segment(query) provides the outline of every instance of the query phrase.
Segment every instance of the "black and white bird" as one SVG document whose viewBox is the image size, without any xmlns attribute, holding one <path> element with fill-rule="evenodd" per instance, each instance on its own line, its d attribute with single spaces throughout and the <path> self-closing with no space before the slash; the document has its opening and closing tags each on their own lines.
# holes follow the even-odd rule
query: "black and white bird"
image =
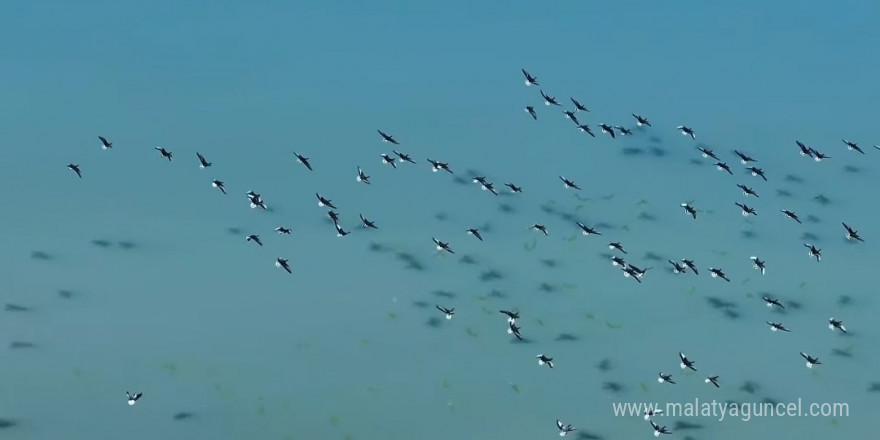
<svg viewBox="0 0 880 440">
<path fill-rule="evenodd" d="M 761 177 L 764 181 L 768 181 L 765 174 L 761 168 L 753 167 L 747 167 L 746 170 L 749 171 L 752 176 Z"/>
<path fill-rule="evenodd" d="M 629 136 L 633 134 L 632 130 L 622 126 L 614 126 L 613 128 L 617 130 L 621 135 L 625 136 Z"/>
<path fill-rule="evenodd" d="M 79 165 L 71 163 L 67 165 L 67 168 L 74 172 L 79 178 L 82 178 L 81 170 Z"/>
<path fill-rule="evenodd" d="M 716 388 L 720 388 L 719 380 L 719 376 L 715 375 L 717 376 L 710 376 L 705 379 L 705 383 L 710 383 L 716 387 Z"/>
<path fill-rule="evenodd" d="M 396 169 L 396 162 L 397 162 L 394 158 L 389 155 L 383 153 L 381 156 L 382 163 L 385 164 L 389 165 Z"/>
<path fill-rule="evenodd" d="M 611 138 L 615 138 L 616 136 L 616 132 L 615 134 L 614 128 L 605 123 L 601 123 L 600 125 L 599 123 L 600 131 L 603 133 L 608 134 Z"/>
<path fill-rule="evenodd" d="M 435 238 L 432 238 L 432 241 L 435 243 L 437 251 L 451 253 L 449 254 L 454 254 L 454 253 L 449 244 L 445 242 L 440 241 Z"/>
<path fill-rule="evenodd" d="M 136 404 L 137 401 L 141 398 L 143 394 L 142 392 L 138 392 L 134 394 L 129 393 L 131 392 L 125 391 L 126 396 L 128 405 L 132 406 Z"/>
<path fill-rule="evenodd" d="M 169 162 L 172 161 L 173 154 L 169 151 L 167 150 L 163 147 L 154 147 L 155 150 L 158 151 L 161 157 L 166 158 Z"/>
<path fill-rule="evenodd" d="M 207 161 L 203 155 L 201 153 L 197 152 L 197 157 L 199 161 L 199 168 L 204 169 L 205 169 L 212 166 L 212 163 Z"/>
<path fill-rule="evenodd" d="M 785 218 L 786 217 L 797 222 L 798 223 L 802 223 L 802 221 L 801 221 L 796 213 L 790 210 L 785 209 L 780 211 L 784 214 Z"/>
<path fill-rule="evenodd" d="M 693 129 L 687 126 L 681 125 L 677 127 L 677 128 L 683 135 L 688 136 L 695 140 L 695 133 Z"/>
<path fill-rule="evenodd" d="M 568 433 L 576 431 L 576 427 L 575 429 L 571 424 L 563 424 L 561 421 L 557 419 L 556 421 L 556 425 L 559 432 L 559 435 L 563 437 L 567 435 Z"/>
<path fill-rule="evenodd" d="M 113 144 L 106 139 L 106 138 L 102 136 L 98 136 L 101 143 L 101 148 L 105 150 L 112 148 Z"/>
<path fill-rule="evenodd" d="M 251 242 L 253 242 L 260 246 L 263 246 L 263 244 L 259 236 L 260 235 L 253 234 L 249 234 L 251 235 L 246 236 L 246 241 Z"/>
<path fill-rule="evenodd" d="M 430 159 L 426 159 L 431 165 L 433 172 L 438 172 L 442 170 L 447 172 L 450 174 L 454 174 L 447 163 Z"/>
<path fill-rule="evenodd" d="M 277 258 L 275 263 L 276 267 L 278 267 L 284 269 L 287 273 L 292 274 L 292 271 L 287 260 L 279 257 L 280 258 Z"/>
<path fill-rule="evenodd" d="M 524 109 L 524 111 L 530 115 L 534 120 L 537 120 L 537 114 L 533 106 L 526 106 Z"/>
<path fill-rule="evenodd" d="M 566 119 L 567 119 L 571 120 L 574 124 L 579 125 L 579 122 L 574 112 L 568 110 L 564 110 L 563 113 Z"/>
<path fill-rule="evenodd" d="M 308 170 L 313 171 L 313 169 L 310 163 L 310 159 L 309 158 L 295 152 L 293 153 L 296 157 L 297 162 L 298 162 L 307 168 Z"/>
<path fill-rule="evenodd" d="M 648 421 L 652 419 L 653 417 L 663 415 L 664 411 L 660 409 L 656 409 L 651 406 L 645 411 L 643 413 L 644 420 Z"/>
<path fill-rule="evenodd" d="M 499 310 L 499 313 L 504 314 L 507 318 L 508 325 L 509 324 L 517 322 L 515 321 L 520 318 L 519 312 L 510 311 L 506 310 Z"/>
<path fill-rule="evenodd" d="M 483 241 L 483 239 L 478 229 L 476 228 L 471 228 L 466 230 L 467 234 L 471 235 L 478 239 L 478 240 Z"/>
<path fill-rule="evenodd" d="M 533 76 L 526 71 L 525 69 L 521 69 L 522 72 L 525 78 L 525 85 L 528 86 L 539 85 L 537 77 Z"/>
<path fill-rule="evenodd" d="M 361 214 L 359 216 L 363 227 L 365 228 L 374 229 L 378 229 L 378 228 L 374 222 L 366 218 Z"/>
<path fill-rule="evenodd" d="M 860 236 L 857 230 L 855 230 L 849 226 L 844 222 L 842 224 L 846 231 L 846 235 L 845 236 L 847 240 L 851 241 L 855 241 L 864 242 L 864 240 Z"/>
<path fill-rule="evenodd" d="M 751 256 L 750 258 L 753 262 L 753 266 L 756 270 L 760 271 L 762 275 L 764 275 L 766 271 L 765 261 L 761 260 L 759 257 L 755 256 Z"/>
<path fill-rule="evenodd" d="M 638 127 L 647 126 L 651 127 L 650 121 L 646 118 L 640 115 L 636 114 L 632 114 L 632 116 L 636 119 L 636 123 Z"/>
<path fill-rule="evenodd" d="M 703 158 L 710 158 L 720 162 L 720 159 L 715 155 L 714 151 L 708 148 L 700 146 L 697 146 L 698 150 L 700 151 Z"/>
<path fill-rule="evenodd" d="M 275 228 L 275 232 L 279 233 L 277 234 L 290 235 L 292 232 L 292 230 L 288 228 L 281 226 L 279 226 Z"/>
<path fill-rule="evenodd" d="M 318 206 L 321 207 L 328 207 L 332 209 L 338 209 L 332 202 L 332 201 L 323 197 L 318 193 L 315 193 L 316 197 L 318 201 Z"/>
<path fill-rule="evenodd" d="M 830 159 L 831 157 L 825 154 L 824 154 L 813 148 L 809 149 L 811 150 L 812 156 L 815 162 L 820 162 L 825 159 Z"/>
<path fill-rule="evenodd" d="M 843 138 L 842 142 L 846 145 L 848 149 L 852 151 L 856 151 L 862 154 L 866 153 L 854 142 L 849 141 Z"/>
<path fill-rule="evenodd" d="M 454 308 L 447 308 L 439 306 L 440 305 L 435 305 L 436 309 L 445 314 L 445 319 L 450 320 L 453 318 L 454 312 Z"/>
<path fill-rule="evenodd" d="M 547 356 L 543 354 L 540 354 L 536 356 L 538 364 L 539 365 L 544 366 L 542 365 L 546 365 L 551 369 L 555 368 L 554 367 L 553 362 L 553 358 Z"/>
<path fill-rule="evenodd" d="M 558 176 L 562 181 L 566 189 L 570 189 L 581 190 L 581 188 L 571 180 L 568 179 L 562 176 Z"/>
<path fill-rule="evenodd" d="M 590 112 L 588 108 L 587 108 L 579 102 L 579 101 L 572 97 L 570 97 L 571 102 L 572 102 L 575 107 L 575 111 L 584 112 Z"/>
<path fill-rule="evenodd" d="M 592 235 L 603 235 L 594 229 L 589 227 L 588 227 L 582 223 L 578 221 L 576 223 L 583 235 L 587 236 Z"/>
<path fill-rule="evenodd" d="M 774 322 L 769 322 L 769 321 L 766 323 L 770 326 L 770 330 L 774 332 L 782 331 L 783 332 L 790 332 L 790 330 L 785 327 L 782 323 Z"/>
<path fill-rule="evenodd" d="M 334 223 L 338 223 L 339 221 L 339 214 L 334 211 L 330 210 L 327 214 L 328 218 Z"/>
<path fill-rule="evenodd" d="M 216 188 L 222 192 L 223 194 L 227 194 L 224 182 L 216 179 L 215 179 L 213 180 L 212 181 L 212 186 Z"/>
<path fill-rule="evenodd" d="M 752 162 L 757 162 L 757 160 L 737 150 L 734 150 L 734 153 L 737 155 L 740 160 L 741 164 L 745 165 Z"/>
<path fill-rule="evenodd" d="M 546 226 L 541 224 L 533 224 L 530 228 L 543 233 L 545 236 L 549 236 L 549 232 Z"/>
<path fill-rule="evenodd" d="M 686 266 L 696 275 L 700 274 L 699 273 L 698 269 L 693 260 L 687 259 L 681 259 L 682 263 Z"/>
<path fill-rule="evenodd" d="M 540 93 L 543 99 L 546 106 L 554 105 L 555 106 L 561 106 L 555 98 L 550 96 L 546 94 L 541 89 Z"/>
<path fill-rule="evenodd" d="M 726 172 L 731 175 L 733 175 L 733 174 L 729 166 L 729 165 L 724 162 L 720 161 L 719 161 L 715 163 L 715 167 L 720 171 Z"/>
<path fill-rule="evenodd" d="M 616 250 L 624 254 L 628 254 L 627 253 L 622 244 L 618 242 L 613 242 L 608 244 L 609 249 Z"/>
<path fill-rule="evenodd" d="M 396 150 L 392 150 L 392 151 L 398 158 L 400 162 L 407 162 L 413 164 L 417 163 L 410 157 L 410 155 L 400 152 Z"/>
<path fill-rule="evenodd" d="M 816 248 L 815 246 L 811 244 L 805 243 L 804 246 L 808 248 L 808 254 L 811 258 L 815 258 L 817 262 L 821 262 L 821 249 Z"/>
<path fill-rule="evenodd" d="M 665 374 L 661 372 L 660 372 L 657 379 L 659 383 L 666 383 L 675 384 L 676 382 L 672 380 L 672 375 L 670 374 Z"/>
<path fill-rule="evenodd" d="M 521 327 L 518 326 L 514 320 L 508 320 L 508 326 L 507 333 L 510 334 L 514 335 L 517 339 L 517 340 L 522 341 L 523 339 L 521 335 Z"/>
<path fill-rule="evenodd" d="M 783 304 L 781 303 L 779 299 L 763 296 L 762 298 L 768 308 L 778 307 L 779 309 L 783 309 L 785 308 Z"/>
<path fill-rule="evenodd" d="M 738 187 L 743 191 L 743 195 L 746 196 L 750 196 L 759 197 L 759 195 L 751 188 L 745 185 L 739 184 L 737 184 L 737 188 Z"/>
<path fill-rule="evenodd" d="M 577 126 L 577 129 L 582 132 L 589 134 L 591 137 L 595 137 L 595 135 L 587 124 L 582 124 Z"/>
<path fill-rule="evenodd" d="M 523 192 L 522 188 L 512 183 L 505 183 L 504 185 L 508 188 L 509 188 L 512 193 L 521 193 Z"/>
<path fill-rule="evenodd" d="M 741 203 L 735 202 L 735 205 L 739 207 L 741 210 L 742 215 L 746 217 L 749 216 L 753 215 L 757 215 L 757 212 L 752 208 L 747 205 Z"/>
<path fill-rule="evenodd" d="M 336 230 L 337 234 L 337 237 L 344 237 L 350 233 L 342 228 L 342 227 L 338 222 L 334 222 L 334 226 Z"/>
<path fill-rule="evenodd" d="M 359 167 L 357 167 L 357 172 L 356 181 L 362 183 L 370 185 L 370 176 L 365 174 L 363 170 Z"/>
<path fill-rule="evenodd" d="M 658 437 L 662 434 L 671 434 L 672 432 L 668 430 L 666 426 L 661 426 L 652 421 L 649 421 L 649 422 L 654 430 L 654 437 Z"/>
<path fill-rule="evenodd" d="M 714 268 L 709 268 L 710 273 L 712 278 L 720 278 L 728 282 L 730 282 L 730 280 L 723 271 L 722 269 Z"/>
<path fill-rule="evenodd" d="M 667 261 L 673 266 L 672 272 L 676 274 L 681 274 L 686 272 L 687 271 L 687 267 L 674 261 L 670 260 Z"/>
<path fill-rule="evenodd" d="M 796 140 L 796 143 L 800 150 L 801 157 L 802 156 L 809 157 L 813 157 L 812 149 L 800 141 Z"/>
<path fill-rule="evenodd" d="M 263 200 L 260 194 L 258 194 L 252 191 L 248 191 L 247 194 L 249 201 L 251 209 L 259 208 L 258 207 L 264 210 L 268 210 L 267 206 Z"/>
<path fill-rule="evenodd" d="M 843 333 L 847 333 L 847 331 L 843 324 L 843 322 L 832 317 L 832 318 L 829 319 L 829 326 L 828 324 L 829 329 L 833 331 L 835 330 L 839 330 Z"/>
<path fill-rule="evenodd" d="M 813 368 L 813 366 L 817 365 L 821 365 L 821 363 L 817 357 L 814 357 L 807 354 L 803 352 L 800 352 L 800 355 L 807 361 L 806 364 L 807 368 Z"/>
<path fill-rule="evenodd" d="M 387 134 L 380 130 L 377 130 L 384 142 L 390 143 L 392 144 L 399 145 L 399 141 L 395 140 L 393 136 Z"/>
<path fill-rule="evenodd" d="M 682 352 L 679 353 L 680 361 L 680 365 L 681 369 L 685 369 L 685 368 L 689 369 L 693 371 L 697 371 L 694 366 L 695 363 L 687 358 Z"/>
<path fill-rule="evenodd" d="M 681 203 L 680 205 L 685 211 L 688 215 L 692 216 L 693 220 L 697 218 L 697 212 L 690 204 L 686 203 Z"/>
</svg>

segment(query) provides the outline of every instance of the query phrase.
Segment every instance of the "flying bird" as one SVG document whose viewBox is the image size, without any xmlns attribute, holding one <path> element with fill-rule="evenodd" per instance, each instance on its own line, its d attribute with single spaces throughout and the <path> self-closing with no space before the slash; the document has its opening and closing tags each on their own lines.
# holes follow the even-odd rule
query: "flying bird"
<svg viewBox="0 0 880 440">
<path fill-rule="evenodd" d="M 385 133 L 380 130 L 377 130 L 384 142 L 390 143 L 395 145 L 399 145 L 398 141 L 394 139 L 394 137 Z"/>
<path fill-rule="evenodd" d="M 292 271 L 287 260 L 279 257 L 280 258 L 277 258 L 275 263 L 276 267 L 277 267 L 281 268 L 287 272 L 287 273 L 292 274 Z"/>
<path fill-rule="evenodd" d="M 216 188 L 222 192 L 223 194 L 227 194 L 224 184 L 224 182 L 216 179 L 212 180 L 212 186 Z"/>
<path fill-rule="evenodd" d="M 525 69 L 521 69 L 522 72 L 525 78 L 525 84 L 526 86 L 539 85 L 537 78 L 528 73 Z"/>
<path fill-rule="evenodd" d="M 298 162 L 307 168 L 308 170 L 313 171 L 313 169 L 310 163 L 309 158 L 295 152 L 293 153 L 296 157 L 297 161 Z"/>
<path fill-rule="evenodd" d="M 101 143 L 101 148 L 105 150 L 112 148 L 112 143 L 108 141 L 105 137 L 101 136 L 98 136 Z"/>
<path fill-rule="evenodd" d="M 695 133 L 693 129 L 689 127 L 682 125 L 677 127 L 677 128 L 683 135 L 688 136 L 695 140 Z"/>
<path fill-rule="evenodd" d="M 197 152 L 197 157 L 199 161 L 199 166 L 202 170 L 203 169 L 210 167 L 213 163 L 207 161 L 202 154 L 201 154 Z"/>
<path fill-rule="evenodd" d="M 128 405 L 132 406 L 136 404 L 137 401 L 141 398 L 143 394 L 142 392 L 137 392 L 139 393 L 132 394 L 127 391 L 125 392 L 126 396 Z"/>
<path fill-rule="evenodd" d="M 154 147 L 155 150 L 158 151 L 161 157 L 166 158 L 171 163 L 172 159 L 173 154 L 169 151 L 167 150 L 163 147 Z"/>
<path fill-rule="evenodd" d="M 79 165 L 70 163 L 72 164 L 67 164 L 67 168 L 74 172 L 80 178 L 82 178 L 81 170 Z"/>
</svg>

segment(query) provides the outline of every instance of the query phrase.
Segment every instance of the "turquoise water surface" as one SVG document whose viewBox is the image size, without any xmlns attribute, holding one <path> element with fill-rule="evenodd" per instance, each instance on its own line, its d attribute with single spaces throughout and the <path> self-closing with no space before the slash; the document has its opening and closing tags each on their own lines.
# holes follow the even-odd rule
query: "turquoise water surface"
<svg viewBox="0 0 880 440">
<path fill-rule="evenodd" d="M 612 402 L 764 401 L 847 402 L 849 416 L 754 418 L 747 422 L 707 417 L 657 417 L 679 439 L 805 438 L 865 439 L 880 398 L 876 286 L 878 161 L 876 117 L 880 10 L 874 2 L 647 2 L 293 2 L 39 1 L 0 5 L 3 48 L 0 180 L 6 199 L 0 214 L 0 294 L 6 307 L 0 318 L 0 437 L 7 439 L 532 439 L 557 437 L 556 418 L 580 428 L 567 438 L 594 439 L 652 438 L 652 427 L 640 417 L 614 417 Z M 598 136 L 592 139 L 541 100 L 540 89 L 569 109 L 572 96 L 591 109 L 577 114 Z M 648 270 L 639 285 L 610 264 L 610 241 L 624 244 L 627 262 Z M 339 238 L 314 193 L 332 199 L 350 236 Z M 519 310 L 524 342 L 514 343 L 499 309 Z M 767 174 L 766 182 L 745 172 L 732 150 L 747 152 Z M 674 275 L 666 259 L 695 259 L 701 274 Z M 698 154 L 697 145 L 712 148 L 735 174 L 723 174 Z M 379 160 L 394 147 L 417 160 L 393 169 Z M 611 139 L 596 128 L 601 122 L 633 128 L 633 135 Z M 798 155 L 797 139 L 832 157 L 820 163 Z M 262 193 L 270 212 L 248 208 L 247 190 Z M 432 173 L 426 158 L 448 162 L 455 174 Z M 858 229 L 865 243 L 847 242 L 841 221 Z M 497 185 L 496 197 L 470 181 L 479 174 Z M 679 351 L 696 361 L 697 373 L 679 369 Z M 437 254 L 431 237 L 450 243 L 456 254 Z M 845 321 L 849 335 L 827 329 L 831 316 Z M 761 296 L 779 297 L 785 313 L 766 308 Z M 820 357 L 822 364 L 807 370 L 799 351 Z M 733 202 L 749 203 L 759 214 L 745 219 Z M 804 243 L 822 248 L 821 264 L 809 259 Z M 750 267 L 752 254 L 767 261 L 766 276 Z M 538 77 L 541 86 L 525 87 L 521 67 Z M 582 236 L 575 221 L 597 228 L 602 236 Z M 732 282 L 708 277 L 708 267 L 723 268 Z M 636 129 L 632 112 L 649 117 L 653 126 Z M 290 259 L 292 276 L 273 266 L 277 257 Z M 145 393 L 136 406 L 126 406 L 125 391 Z M 378 231 L 360 228 L 359 213 L 378 223 Z M 554 370 L 536 364 L 538 353 L 554 357 Z M 765 322 L 781 322 L 793 332 L 773 334 Z M 687 201 L 700 211 L 695 222 L 678 205 Z M 293 151 L 311 158 L 313 173 L 296 162 Z M 677 385 L 657 383 L 657 372 L 673 373 Z M 745 199 L 737 184 L 752 186 L 761 197 Z M 400 146 L 383 143 L 376 129 L 395 135 Z M 695 128 L 696 142 L 674 129 L 683 124 Z M 371 186 L 355 181 L 358 165 L 371 177 Z M 573 179 L 583 190 L 564 189 L 558 175 Z M 858 142 L 866 155 L 847 150 L 842 138 Z M 162 145 L 175 155 L 169 164 L 153 148 Z M 798 212 L 803 225 L 783 217 L 782 208 Z M 720 375 L 720 389 L 702 383 L 707 375 Z M 549 237 L 529 229 L 534 222 L 548 225 Z M 434 305 L 456 308 L 448 322 Z M 226 182 L 226 196 L 210 185 L 213 178 Z M 506 181 L 524 187 L 523 194 L 508 194 Z M 247 234 L 260 234 L 264 247 L 244 241 Z M 113 141 L 113 149 L 101 150 L 98 135 Z M 214 164 L 199 170 L 196 151 Z M 70 162 L 81 166 L 83 179 L 64 167 Z M 273 232 L 277 225 L 293 228 L 290 237 Z M 479 226 L 484 243 L 464 233 Z M 522 110 L 534 105 L 537 122 Z"/>
</svg>

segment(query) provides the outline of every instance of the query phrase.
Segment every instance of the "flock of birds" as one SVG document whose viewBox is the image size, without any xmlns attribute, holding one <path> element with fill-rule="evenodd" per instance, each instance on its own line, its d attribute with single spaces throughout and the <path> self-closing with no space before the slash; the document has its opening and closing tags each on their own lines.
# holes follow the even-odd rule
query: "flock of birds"
<svg viewBox="0 0 880 440">
<path fill-rule="evenodd" d="M 547 108 L 560 108 L 563 117 L 573 122 L 576 129 L 595 138 L 594 128 L 580 120 L 591 111 L 576 98 L 570 98 L 573 108 L 567 109 L 554 97 L 540 89 L 540 97 Z M 641 284 L 650 267 L 641 268 L 625 260 L 626 250 L 621 242 L 610 242 L 607 247 L 618 254 L 611 256 L 611 264 L 621 270 L 623 276 Z M 417 163 L 412 156 L 398 150 L 400 143 L 394 136 L 381 130 L 377 130 L 381 141 L 394 146 L 390 154 L 381 154 L 381 163 L 394 168 Z M 634 135 L 634 131 L 653 129 L 648 117 L 633 113 L 635 128 L 601 123 L 594 126 L 600 134 L 615 138 Z M 340 224 L 337 206 L 329 199 L 316 192 L 315 196 L 318 206 L 328 209 L 327 216 L 332 222 L 339 238 L 350 234 Z M 742 151 L 734 150 L 734 154 L 748 174 L 763 181 L 768 181 L 765 171 L 757 166 L 758 160 Z M 696 149 L 704 159 L 710 159 L 718 170 L 729 175 L 735 175 L 731 167 L 710 148 L 697 144 Z M 518 340 L 523 339 L 519 322 L 521 312 L 514 310 L 499 310 L 507 322 L 507 333 Z M 700 267 L 692 259 L 668 260 L 671 273 L 699 275 Z M 832 157 L 800 141 L 794 141 L 801 155 L 819 162 Z M 483 190 L 498 196 L 499 189 L 484 176 L 467 176 Z M 261 195 L 253 191 L 247 191 L 246 195 L 250 208 L 267 210 L 268 206 Z M 449 164 L 440 160 L 425 158 L 433 172 L 454 173 Z M 846 222 L 842 222 L 845 239 L 851 242 L 864 242 L 859 232 Z M 438 253 L 455 254 L 451 244 L 436 237 L 430 237 Z M 655 437 L 672 432 L 651 420 L 660 411 L 644 414 L 651 425 Z M 577 220 L 574 225 L 584 236 L 602 236 L 601 232 Z M 812 243 L 803 243 L 809 257 L 820 263 L 823 252 Z M 743 183 L 736 183 L 745 199 L 760 197 L 758 191 Z M 723 269 L 718 267 L 706 267 L 710 276 L 727 282 L 731 281 Z M 554 357 L 539 353 L 536 357 L 538 365 L 554 369 Z M 697 220 L 700 210 L 688 203 L 680 203 L 684 213 L 693 220 Z M 695 362 L 679 352 L 679 368 L 696 371 Z M 559 436 L 564 436 L 578 429 L 572 425 L 555 420 Z M 582 188 L 572 179 L 558 176 L 565 190 L 578 191 Z M 435 305 L 436 309 L 448 320 L 454 319 L 455 307 Z M 827 327 L 833 331 L 847 332 L 841 319 L 830 318 Z M 818 357 L 800 351 L 808 369 L 821 364 Z M 755 209 L 744 202 L 734 202 L 744 216 L 758 215 Z M 289 274 L 295 272 L 286 258 L 276 257 L 275 265 Z M 675 127 L 683 135 L 696 142 L 696 130 L 686 125 Z M 308 170 L 314 171 L 308 156 L 294 152 L 295 160 Z M 757 256 L 751 256 L 752 266 L 763 275 L 766 270 L 766 262 Z M 526 87 L 540 86 L 538 78 L 522 69 Z M 781 299 L 763 296 L 766 307 L 784 309 Z M 173 162 L 174 154 L 164 147 L 154 147 L 161 159 Z M 779 209 L 782 215 L 794 222 L 803 223 L 798 214 L 791 209 Z M 357 167 L 356 181 L 366 185 L 371 184 L 370 177 L 363 169 Z M 771 331 L 790 332 L 782 322 L 766 321 Z M 849 150 L 862 154 L 866 153 L 857 143 L 844 139 L 843 144 Z M 523 187 L 506 181 L 503 185 L 512 195 L 524 192 Z M 538 120 L 540 114 L 534 105 L 526 105 L 523 110 L 534 120 Z M 227 190 L 223 180 L 213 179 L 210 184 L 226 196 Z M 657 379 L 661 383 L 675 384 L 672 374 L 660 372 Z M 263 240 L 257 233 L 245 236 L 246 241 L 262 247 Z M 200 153 L 196 153 L 199 168 L 207 169 L 213 165 Z M 482 242 L 484 236 L 478 228 L 468 228 L 464 232 Z M 379 229 L 375 222 L 359 215 L 362 228 Z M 549 235 L 549 229 L 545 224 L 535 223 L 530 227 L 542 235 Z M 79 164 L 71 163 L 66 166 L 79 177 L 83 179 L 83 169 Z M 128 405 L 134 405 L 144 393 L 126 393 Z M 704 382 L 720 388 L 720 375 L 709 375 Z M 106 137 L 99 136 L 101 149 L 110 150 L 114 146 Z M 279 234 L 292 234 L 291 228 L 279 226 L 274 230 Z"/>
</svg>

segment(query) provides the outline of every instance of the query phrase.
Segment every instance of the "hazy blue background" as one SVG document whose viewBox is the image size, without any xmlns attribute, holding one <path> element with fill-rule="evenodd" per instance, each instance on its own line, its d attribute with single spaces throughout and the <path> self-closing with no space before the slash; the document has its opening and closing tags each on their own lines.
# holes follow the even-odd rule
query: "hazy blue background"
<svg viewBox="0 0 880 440">
<path fill-rule="evenodd" d="M 0 314 L 0 343 L 33 343 L 31 348 L 3 348 L 0 366 L 0 415 L 4 439 L 200 439 L 420 439 L 555 438 L 557 417 L 603 439 L 651 437 L 651 427 L 640 418 L 613 418 L 609 402 L 676 399 L 848 401 L 850 418 L 725 420 L 686 419 L 702 428 L 684 430 L 664 418 L 676 438 L 866 438 L 880 394 L 867 391 L 878 378 L 876 272 L 878 232 L 876 122 L 880 6 L 876 2 L 528 1 L 362 2 L 104 1 L 9 1 L 0 5 L 0 100 L 0 184 L 6 201 L 0 212 L 0 295 L 5 303 L 28 308 Z M 647 115 L 655 126 L 628 139 L 588 138 L 523 84 L 522 66 L 537 76 L 545 91 L 567 105 L 571 95 L 592 109 L 582 122 L 632 126 L 631 112 Z M 425 157 L 447 161 L 460 176 L 479 171 L 498 184 L 515 181 L 526 193 L 502 199 L 429 170 Z M 733 167 L 736 178 L 714 170 L 673 127 L 685 123 Z M 608 264 L 606 243 L 622 240 L 634 265 L 653 268 L 638 285 Z M 375 129 L 394 134 L 419 165 L 382 166 L 378 154 L 391 152 Z M 351 235 L 339 240 L 313 197 L 316 190 L 334 201 Z M 750 184 L 761 194 L 751 226 L 739 215 L 737 182 Z M 499 308 L 517 308 L 528 344 L 512 344 Z M 735 147 L 757 157 L 770 182 L 748 176 L 730 152 Z M 539 208 L 549 203 L 606 234 L 583 238 L 572 223 Z M 702 275 L 672 276 L 665 259 L 696 259 Z M 798 155 L 797 138 L 833 157 L 820 164 Z M 759 298 L 764 291 L 790 304 L 785 315 L 769 313 Z M 274 213 L 248 209 L 246 190 L 261 192 Z M 435 304 L 456 308 L 456 318 L 431 327 Z M 677 368 L 679 350 L 696 360 L 700 373 L 684 374 Z M 867 243 L 846 244 L 841 220 L 859 229 Z M 830 315 L 843 319 L 852 333 L 848 338 L 826 329 Z M 804 233 L 824 251 L 821 265 L 806 256 Z M 435 256 L 431 236 L 450 242 L 457 255 Z M 578 181 L 585 204 L 560 185 L 558 174 Z M 678 204 L 689 199 L 703 212 L 696 223 L 685 216 Z M 556 370 L 539 369 L 533 357 L 542 352 L 556 357 Z M 819 355 L 824 365 L 807 371 L 798 351 Z M 750 254 L 767 259 L 768 273 L 762 278 L 750 266 Z M 771 334 L 763 322 L 773 319 L 793 329 L 791 334 Z M 358 229 L 359 212 L 379 223 L 378 232 Z M 707 277 L 709 266 L 725 268 L 733 283 Z M 674 372 L 678 386 L 656 384 L 657 371 Z M 797 211 L 806 222 L 798 226 L 778 213 L 783 207 Z M 407 269 L 396 253 L 410 253 L 425 270 Z M 292 150 L 311 157 L 315 173 L 294 162 Z M 272 266 L 279 255 L 291 260 L 293 277 Z M 358 164 L 374 179 L 371 187 L 354 182 Z M 484 225 L 484 244 L 464 234 L 465 228 Z M 135 408 L 125 405 L 125 390 L 145 392 Z M 709 303 L 708 297 L 729 302 L 735 320 Z M 546 238 L 526 228 L 535 221 L 547 224 L 552 234 Z M 870 151 L 864 156 L 845 150 L 844 136 Z M 721 375 L 721 390 L 701 383 L 707 374 Z M 171 165 L 152 149 L 158 144 L 175 153 Z M 246 233 L 261 233 L 265 248 L 243 241 Z M 215 164 L 208 170 L 197 169 L 196 150 Z M 228 197 L 209 186 L 213 177 L 227 182 Z M 271 230 L 280 224 L 294 228 L 293 236 L 279 236 Z M 83 180 L 64 168 L 70 161 L 82 165 Z M 115 143 L 110 152 L 99 149 L 98 134 Z M 540 120 L 532 121 L 521 108 L 535 104 Z M 754 395 L 740 389 L 748 380 L 759 385 Z M 623 148 L 640 148 L 646 154 L 625 156 Z M 827 206 L 811 200 L 820 193 L 831 199 Z M 492 269 L 503 278 L 480 281 Z M 620 383 L 617 395 L 602 385 Z M 501 201 L 516 211 L 500 212 Z M 558 341 L 563 332 L 578 340 Z"/>
</svg>

